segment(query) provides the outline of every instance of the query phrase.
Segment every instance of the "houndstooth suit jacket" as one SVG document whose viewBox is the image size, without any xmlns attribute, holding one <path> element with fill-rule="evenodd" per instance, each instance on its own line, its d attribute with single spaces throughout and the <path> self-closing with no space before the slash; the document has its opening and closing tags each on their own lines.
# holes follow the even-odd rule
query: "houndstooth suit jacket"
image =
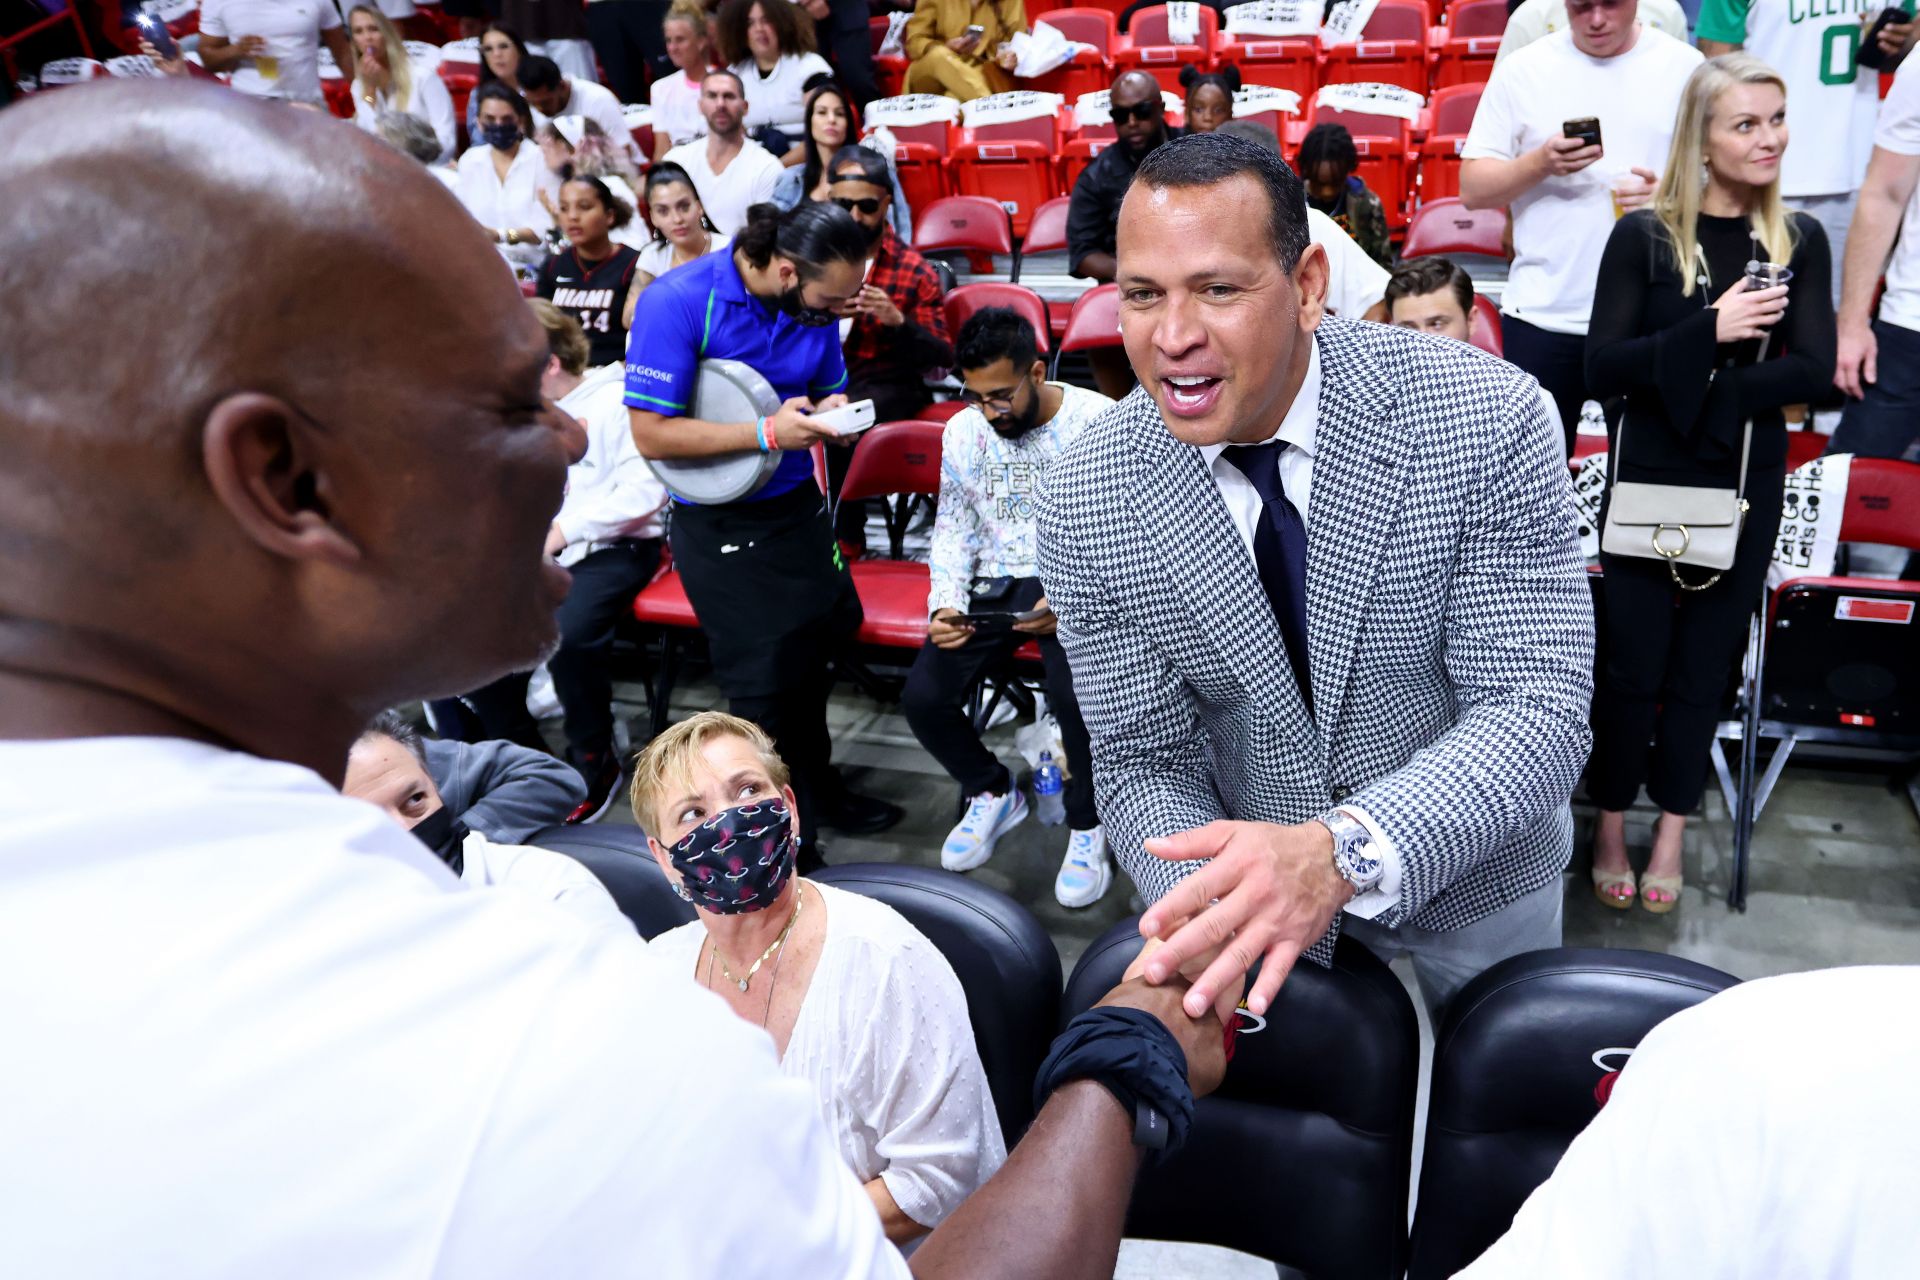
<svg viewBox="0 0 1920 1280">
<path fill-rule="evenodd" d="M 1400 900 L 1377 921 L 1443 930 L 1471 924 L 1560 876 L 1572 851 L 1570 796 L 1587 756 L 1594 631 L 1569 479 L 1532 378 L 1464 343 L 1330 317 L 1317 330 L 1323 374 L 1307 535 L 1308 646 L 1317 724 L 1300 696 L 1253 561 L 1198 450 L 1174 439 L 1143 388 L 1101 416 L 1050 470 L 1039 516 L 1039 567 L 1091 736 L 1097 801 L 1112 848 L 1145 897 L 1153 901 L 1201 864 L 1164 861 L 1144 852 L 1141 842 L 1224 818 L 1300 824 L 1343 802 L 1362 808 L 1393 842 L 1404 865 Z M 1339 920 L 1308 956 L 1329 963 Z"/>
</svg>

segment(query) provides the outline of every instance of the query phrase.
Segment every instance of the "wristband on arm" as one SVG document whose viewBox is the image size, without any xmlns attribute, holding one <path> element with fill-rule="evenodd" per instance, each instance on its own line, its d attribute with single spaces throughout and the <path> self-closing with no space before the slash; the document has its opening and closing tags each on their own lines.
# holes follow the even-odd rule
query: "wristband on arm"
<svg viewBox="0 0 1920 1280">
<path fill-rule="evenodd" d="M 1184 1053 L 1168 1028 L 1149 1013 L 1129 1008 L 1100 1005 L 1076 1016 L 1054 1043 L 1036 1076 L 1035 1103 L 1037 1111 L 1057 1087 L 1076 1079 L 1094 1080 L 1109 1090 L 1134 1119 L 1134 1144 L 1148 1151 L 1150 1160 L 1179 1151 L 1190 1131 L 1195 1107 Z"/>
</svg>

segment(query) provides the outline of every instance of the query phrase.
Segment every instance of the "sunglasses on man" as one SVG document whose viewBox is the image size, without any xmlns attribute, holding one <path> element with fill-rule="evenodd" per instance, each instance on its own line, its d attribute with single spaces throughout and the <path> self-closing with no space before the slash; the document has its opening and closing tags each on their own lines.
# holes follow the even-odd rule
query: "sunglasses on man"
<svg viewBox="0 0 1920 1280">
<path fill-rule="evenodd" d="M 1130 107 L 1117 105 L 1111 106 L 1109 112 L 1110 118 L 1115 125 L 1122 125 L 1134 119 L 1143 121 L 1159 117 L 1162 111 L 1163 103 L 1149 99 Z"/>
<path fill-rule="evenodd" d="M 878 213 L 882 205 L 882 199 L 869 197 L 856 199 L 840 197 L 834 197 L 832 202 L 850 213 L 857 212 L 867 216 L 872 216 Z"/>
</svg>

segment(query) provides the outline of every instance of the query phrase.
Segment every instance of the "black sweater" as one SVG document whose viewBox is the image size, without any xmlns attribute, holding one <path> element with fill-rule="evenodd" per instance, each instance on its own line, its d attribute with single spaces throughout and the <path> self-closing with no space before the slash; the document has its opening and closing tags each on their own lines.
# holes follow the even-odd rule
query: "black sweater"
<svg viewBox="0 0 1920 1280">
<path fill-rule="evenodd" d="M 1586 367 L 1590 392 L 1601 399 L 1625 396 L 1625 478 L 1691 484 L 1733 484 L 1744 424 L 1753 419 L 1750 475 L 1784 468 L 1787 441 L 1781 406 L 1817 400 L 1832 387 L 1837 337 L 1830 290 L 1830 251 L 1822 226 L 1806 214 L 1789 214 L 1794 233 L 1788 309 L 1771 334 L 1766 360 L 1758 362 L 1759 342 L 1719 344 L 1713 303 L 1744 274 L 1748 260 L 1765 257 L 1745 218 L 1699 217 L 1698 236 L 1708 266 L 1709 282 L 1686 297 L 1666 233 L 1650 210 L 1631 212 L 1616 224 L 1603 255 L 1587 340 Z"/>
</svg>

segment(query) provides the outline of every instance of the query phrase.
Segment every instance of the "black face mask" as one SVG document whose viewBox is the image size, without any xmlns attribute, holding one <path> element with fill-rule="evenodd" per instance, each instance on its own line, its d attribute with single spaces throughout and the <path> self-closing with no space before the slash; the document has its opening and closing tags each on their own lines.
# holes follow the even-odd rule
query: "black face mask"
<svg viewBox="0 0 1920 1280">
<path fill-rule="evenodd" d="M 496 149 L 504 151 L 515 150 L 519 145 L 523 136 L 517 123 L 489 123 L 481 126 L 479 132 L 486 143 Z"/>
<path fill-rule="evenodd" d="M 793 288 L 778 295 L 775 300 L 777 307 L 804 327 L 825 327 L 836 323 L 839 318 L 833 312 L 806 305 L 803 299 L 803 285 L 797 283 Z"/>
<path fill-rule="evenodd" d="M 462 874 L 464 863 L 462 845 L 470 830 L 455 818 L 451 810 L 444 806 L 422 819 L 411 828 L 411 834 L 440 858 L 457 876 Z"/>
</svg>

